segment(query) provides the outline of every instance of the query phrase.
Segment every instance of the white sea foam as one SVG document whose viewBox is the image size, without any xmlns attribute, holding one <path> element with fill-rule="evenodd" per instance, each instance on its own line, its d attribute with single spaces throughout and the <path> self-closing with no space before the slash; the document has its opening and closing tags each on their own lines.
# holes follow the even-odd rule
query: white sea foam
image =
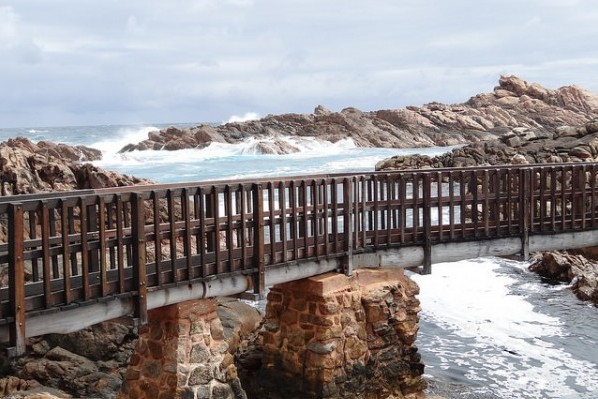
<svg viewBox="0 0 598 399">
<path fill-rule="evenodd" d="M 148 139 L 148 132 L 160 130 L 158 127 L 150 126 L 142 126 L 140 127 L 123 127 L 118 130 L 116 135 L 111 135 L 90 145 L 92 147 L 101 150 L 104 156 L 111 157 L 115 154 L 122 148 L 128 144 L 135 144 L 141 141 Z"/>
<path fill-rule="evenodd" d="M 134 165 L 149 162 L 156 164 L 196 163 L 200 161 L 239 156 L 254 156 L 261 155 L 258 144 L 263 143 L 271 143 L 277 140 L 286 142 L 301 150 L 297 153 L 282 155 L 266 155 L 266 157 L 279 157 L 302 158 L 317 155 L 328 156 L 340 153 L 356 147 L 352 139 L 345 139 L 334 143 L 308 138 L 281 137 L 260 139 L 250 137 L 237 144 L 213 142 L 205 148 L 187 149 L 172 151 L 154 150 L 136 151 L 117 153 L 127 143 L 140 141 L 146 138 L 148 132 L 157 129 L 149 127 L 138 130 L 126 132 L 125 136 L 116 140 L 109 140 L 98 142 L 91 146 L 103 151 L 103 159 L 97 162 L 98 166 L 105 167 L 111 165 Z M 280 172 L 277 168 L 274 173 Z"/>
<path fill-rule="evenodd" d="M 240 116 L 238 115 L 233 115 L 224 123 L 243 122 L 244 122 L 252 120 L 257 120 L 261 117 L 258 113 L 252 112 L 248 112 Z"/>
<path fill-rule="evenodd" d="M 466 352 L 460 338 L 451 342 L 449 338 L 436 337 L 434 343 L 426 343 L 427 350 L 435 354 L 441 361 L 440 368 L 448 369 L 457 365 L 469 380 L 483 381 L 503 398 L 553 398 L 574 397 L 578 394 L 570 387 L 572 382 L 581 387 L 598 387 L 598 375 L 590 370 L 596 370 L 596 365 L 575 358 L 562 347 L 549 342 L 550 337 L 567 337 L 567 326 L 557 318 L 537 311 L 524 295 L 513 295 L 508 286 L 517 282 L 512 276 L 497 272 L 505 260 L 487 258 L 482 260 L 473 260 L 434 265 L 434 273 L 426 276 L 413 275 L 421 288 L 422 317 L 455 335 L 473 343 L 467 344 Z M 521 267 L 515 263 L 513 267 Z"/>
</svg>

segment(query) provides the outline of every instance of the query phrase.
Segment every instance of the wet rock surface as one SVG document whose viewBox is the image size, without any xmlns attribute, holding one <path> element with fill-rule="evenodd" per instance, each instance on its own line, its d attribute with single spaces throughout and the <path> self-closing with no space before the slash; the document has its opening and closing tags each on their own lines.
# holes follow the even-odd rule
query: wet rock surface
<svg viewBox="0 0 598 399">
<path fill-rule="evenodd" d="M 598 249 L 595 247 L 578 250 L 550 252 L 534 255 L 530 269 L 531 270 L 553 281 L 564 282 L 570 284 L 573 291 L 581 300 L 591 301 L 598 307 Z"/>
<path fill-rule="evenodd" d="M 187 148 L 203 148 L 212 143 L 238 143 L 245 139 L 255 138 L 255 152 L 283 154 L 297 152 L 299 148 L 287 139 L 291 138 L 298 141 L 309 139 L 335 142 L 349 137 L 360 147 L 403 148 L 456 145 L 501 138 L 519 128 L 534 134 L 544 131 L 553 131 L 560 126 L 580 126 L 598 116 L 598 96 L 575 86 L 568 86 L 553 90 L 545 88 L 536 83 L 529 83 L 515 76 L 502 76 L 493 92 L 476 95 L 464 103 L 450 105 L 434 102 L 420 106 L 410 106 L 405 108 L 364 112 L 352 107 L 335 112 L 318 105 L 312 114 L 293 114 L 269 115 L 259 120 L 224 124 L 219 126 L 201 125 L 187 129 L 173 127 L 149 133 L 147 140 L 125 146 L 120 152 L 139 150 L 175 150 Z M 593 124 L 590 129 L 598 128 L 598 124 Z M 568 131 L 561 134 L 577 134 Z"/>
</svg>

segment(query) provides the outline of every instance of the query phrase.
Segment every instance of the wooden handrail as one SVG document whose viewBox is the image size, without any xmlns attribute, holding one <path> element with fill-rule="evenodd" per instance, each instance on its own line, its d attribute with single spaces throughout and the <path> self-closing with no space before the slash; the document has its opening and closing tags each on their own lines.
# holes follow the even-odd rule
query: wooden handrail
<svg viewBox="0 0 598 399">
<path fill-rule="evenodd" d="M 337 174 L 269 179 L 166 184 L 5 197 L 0 199 L 0 227 L 7 230 L 5 242 L 0 242 L 0 266 L 8 267 L 10 279 L 8 287 L 0 289 L 0 324 L 10 324 L 11 344 L 17 353 L 24 348 L 24 319 L 34 315 L 114 297 L 135 296 L 135 314 L 142 323 L 147 320 L 147 292 L 184 284 L 205 283 L 221 276 L 252 276 L 254 291 L 264 294 L 265 274 L 271 267 L 301 267 L 302 262 L 338 258 L 345 274 L 353 273 L 353 255 L 380 249 L 414 246 L 424 248 L 423 273 L 431 272 L 431 246 L 444 243 L 515 237 L 521 238 L 523 256 L 529 256 L 529 235 L 569 232 L 598 228 L 597 163 L 572 164 L 514 165 L 466 168 Z"/>
</svg>

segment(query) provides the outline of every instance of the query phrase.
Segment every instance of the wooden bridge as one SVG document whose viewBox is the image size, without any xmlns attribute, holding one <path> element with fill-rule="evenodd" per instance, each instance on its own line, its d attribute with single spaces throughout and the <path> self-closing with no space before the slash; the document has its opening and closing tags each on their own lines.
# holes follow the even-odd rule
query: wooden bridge
<svg viewBox="0 0 598 399">
<path fill-rule="evenodd" d="M 266 286 L 336 270 L 351 275 L 353 267 L 415 267 L 424 273 L 431 273 L 431 263 L 483 256 L 521 254 L 526 258 L 530 251 L 572 248 L 598 244 L 598 163 L 536 165 L 427 170 L 282 178 L 274 180 L 248 180 L 159 185 L 14 196 L 0 199 L 0 266 L 5 280 L 0 291 L 0 341 L 5 341 L 13 354 L 24 352 L 25 338 L 52 332 L 64 333 L 129 313 L 144 323 L 147 319 L 147 310 L 191 299 L 236 294 L 251 290 L 261 294 Z"/>
</svg>

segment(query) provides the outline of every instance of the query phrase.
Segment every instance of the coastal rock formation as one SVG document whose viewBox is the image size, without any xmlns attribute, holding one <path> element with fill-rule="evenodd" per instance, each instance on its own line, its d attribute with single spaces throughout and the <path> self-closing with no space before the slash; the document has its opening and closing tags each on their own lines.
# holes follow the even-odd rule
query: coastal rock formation
<svg viewBox="0 0 598 399">
<path fill-rule="evenodd" d="M 430 157 L 424 155 L 404 156 L 396 156 L 379 162 L 376 166 L 376 170 L 396 170 L 514 164 L 577 162 L 598 161 L 598 96 L 575 87 L 566 87 L 553 91 L 523 81 L 512 77 L 507 78 L 503 77 L 494 92 L 494 99 L 489 95 L 480 95 L 471 99 L 469 103 L 490 105 L 495 102 L 509 108 L 516 121 L 525 121 L 523 125 L 517 125 L 510 121 L 501 128 L 499 137 L 481 142 L 476 142 L 460 147 L 440 156 Z M 598 302 L 598 275 L 596 263 L 579 254 L 549 252 L 536 255 L 530 268 L 543 276 L 572 284 L 573 291 L 582 299 Z"/>
<path fill-rule="evenodd" d="M 580 299 L 591 301 L 598 306 L 598 258 L 596 248 L 589 248 L 580 250 L 549 252 L 535 255 L 530 266 L 531 270 L 551 280 L 565 282 L 570 284 L 573 291 Z"/>
<path fill-rule="evenodd" d="M 355 108 L 346 108 L 339 112 L 332 112 L 321 106 L 316 107 L 313 114 L 295 114 L 269 115 L 259 120 L 224 124 L 219 126 L 201 125 L 187 129 L 173 127 L 149 133 L 147 140 L 125 146 L 120 152 L 139 150 L 176 150 L 186 148 L 203 148 L 214 142 L 221 143 L 238 143 L 251 138 L 255 141 L 253 150 L 257 153 L 275 153 L 280 154 L 296 152 L 302 140 L 308 139 L 335 142 L 349 137 L 359 147 L 406 148 L 464 144 L 502 137 L 509 134 L 515 129 L 536 133 L 547 131 L 553 132 L 557 127 L 582 125 L 598 115 L 598 96 L 574 86 L 568 86 L 553 90 L 545 88 L 536 83 L 528 83 L 516 76 L 503 76 L 492 93 L 478 94 L 462 104 L 449 105 L 433 102 L 419 107 L 415 106 L 399 109 L 363 112 Z"/>
<path fill-rule="evenodd" d="M 496 139 L 473 143 L 453 150 L 445 154 L 433 157 L 423 155 L 407 156 L 399 155 L 380 161 L 376 166 L 376 170 L 398 170 L 420 168 L 459 167 L 510 164 L 552 163 L 594 161 L 598 160 L 598 117 L 578 126 L 559 126 L 552 131 L 548 130 L 538 130 L 526 128 L 514 128 Z"/>
<path fill-rule="evenodd" d="M 25 138 L 20 137 L 0 143 L 0 196 L 53 191 L 65 191 L 77 189 L 91 189 L 132 185 L 149 183 L 150 181 L 120 174 L 116 172 L 106 171 L 87 163 L 101 158 L 101 151 L 83 146 L 74 147 L 63 144 L 54 144 L 46 141 L 42 141 L 36 144 Z"/>
</svg>

